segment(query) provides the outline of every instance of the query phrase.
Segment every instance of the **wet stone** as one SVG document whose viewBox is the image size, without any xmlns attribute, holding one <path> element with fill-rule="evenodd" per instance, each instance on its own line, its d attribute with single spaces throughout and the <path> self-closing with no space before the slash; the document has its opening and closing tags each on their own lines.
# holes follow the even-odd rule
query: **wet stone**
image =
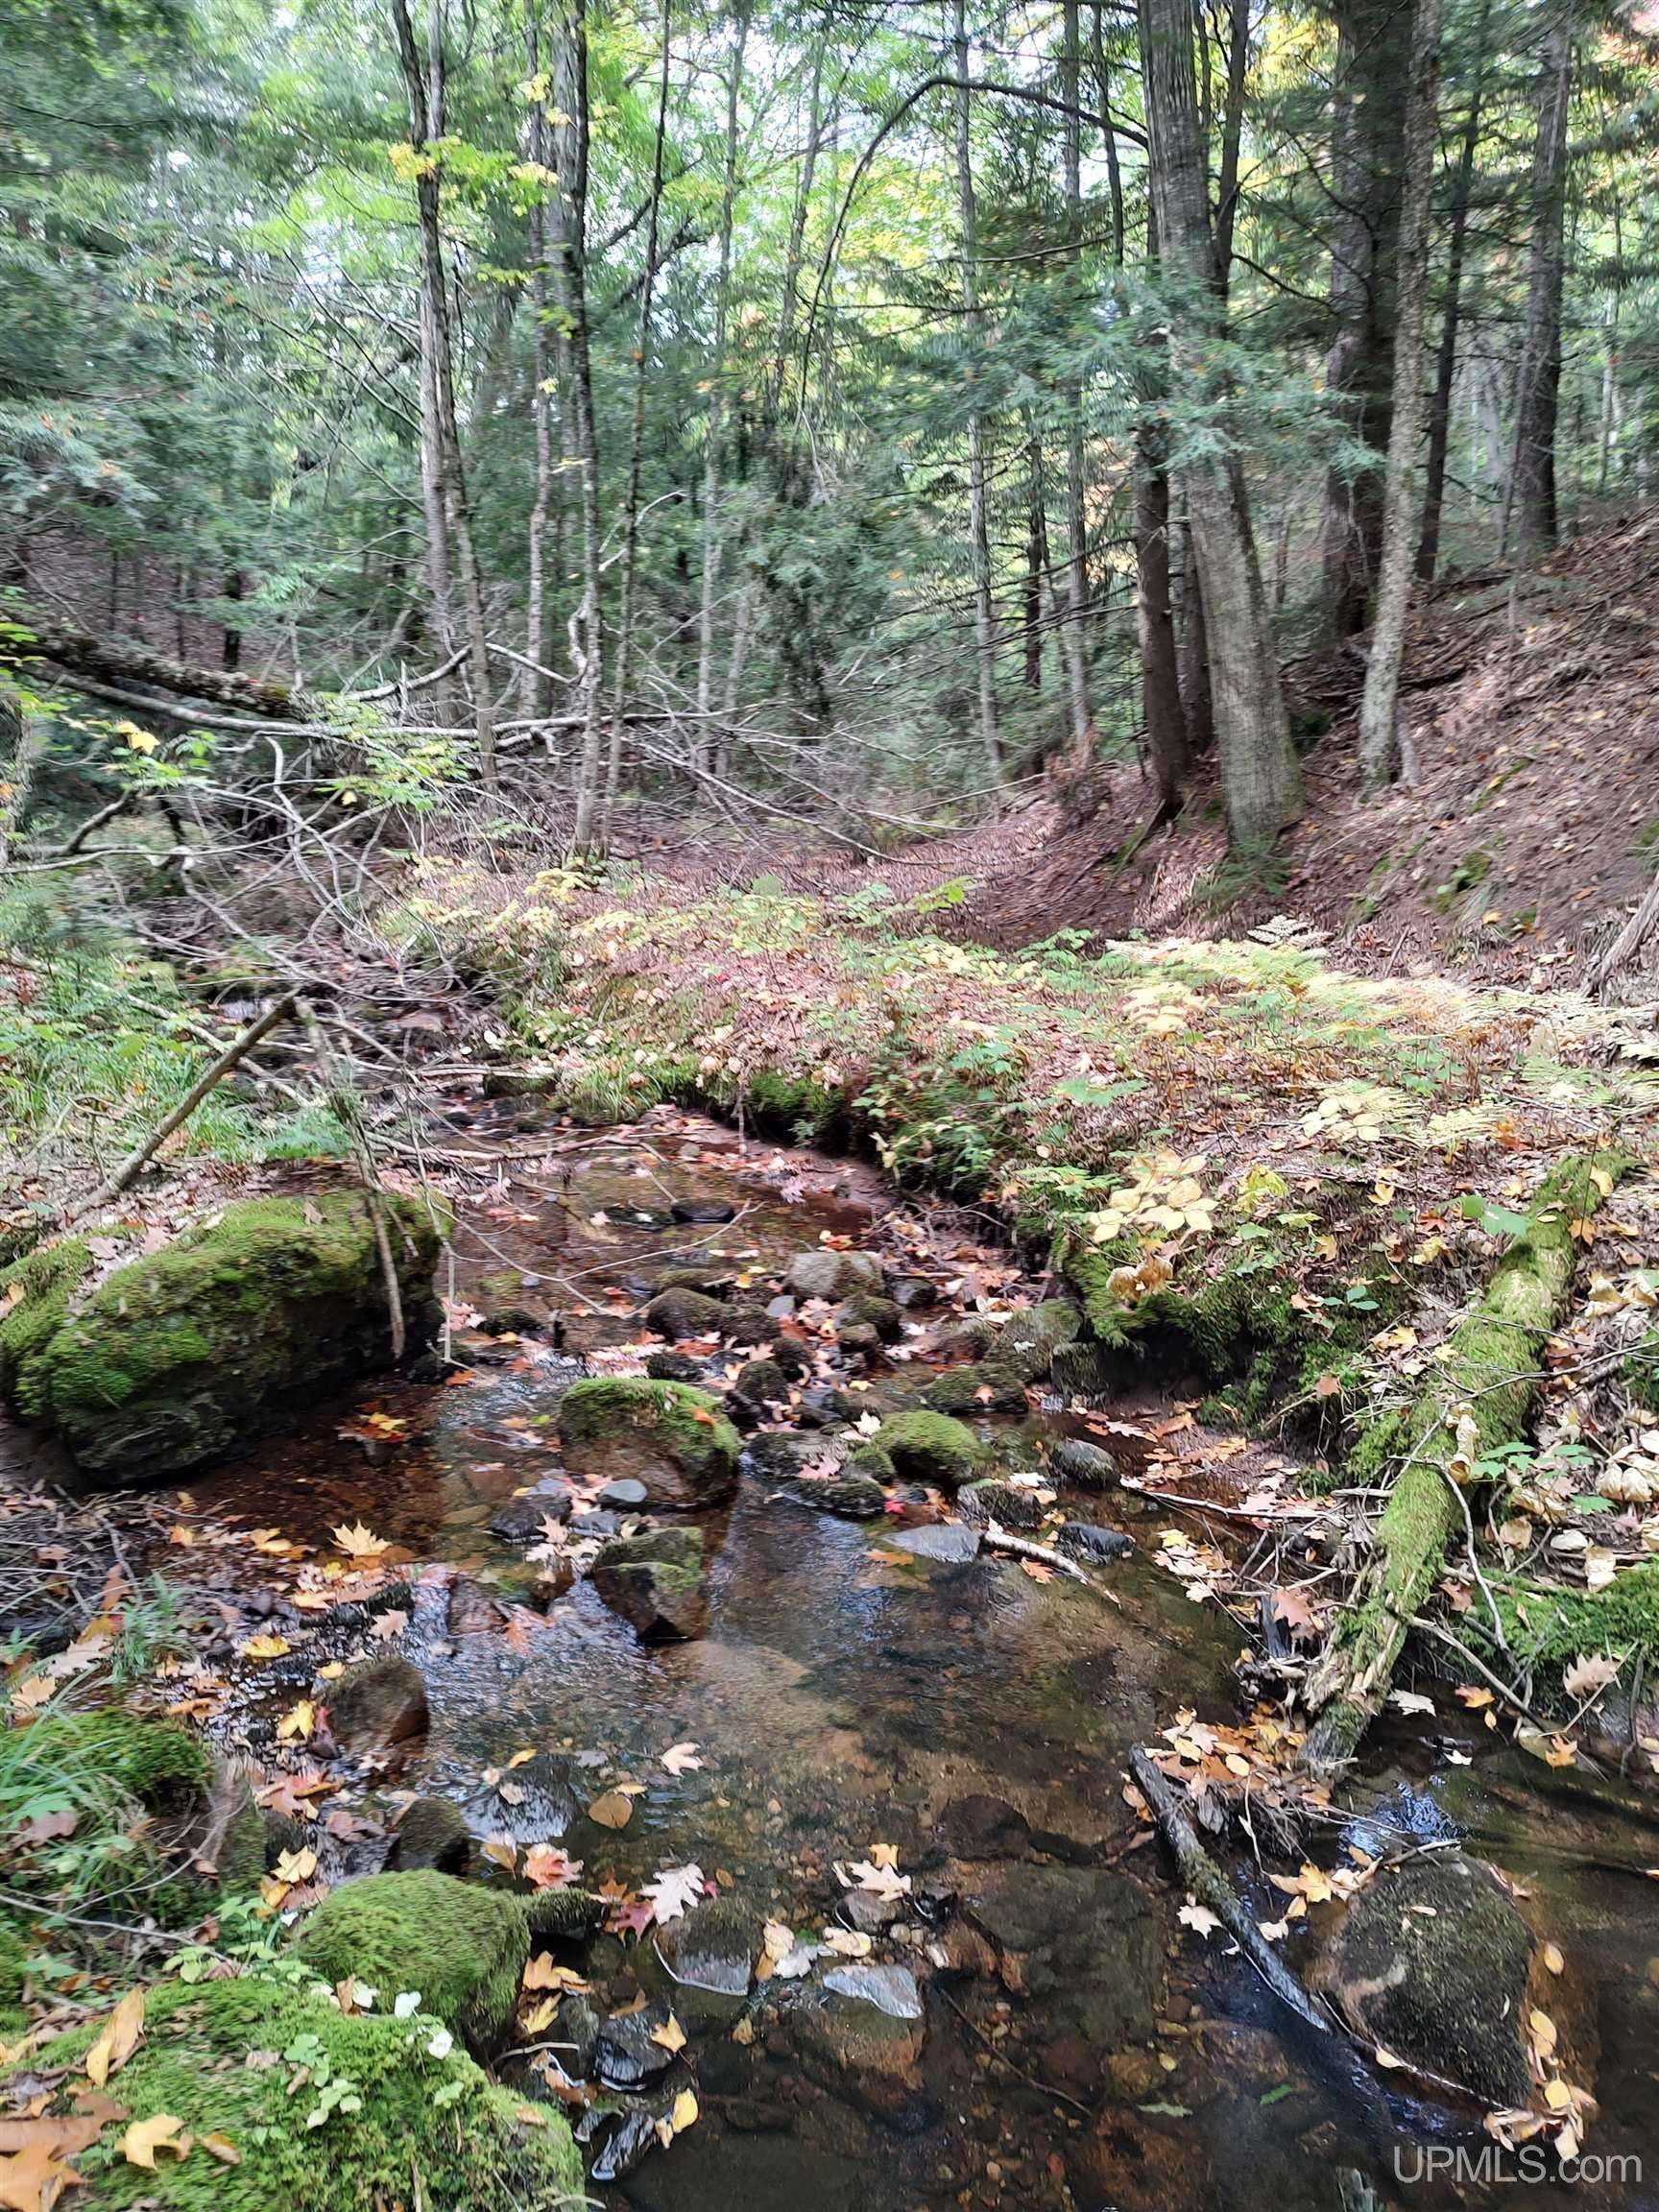
<svg viewBox="0 0 1659 2212">
<path fill-rule="evenodd" d="M 568 1525 L 572 1535 L 589 1538 L 609 1538 L 620 1534 L 625 1518 L 617 1512 L 601 1508 L 587 1510 L 573 1515 Z"/>
<path fill-rule="evenodd" d="M 604 2020 L 599 2027 L 594 2053 L 595 2071 L 606 2087 L 623 2092 L 640 2089 L 661 2078 L 673 2062 L 673 2054 L 652 2037 L 667 2028 L 671 2015 L 669 2006 L 659 2001 L 639 2010 Z"/>
<path fill-rule="evenodd" d="M 690 1199 L 672 1201 L 669 1210 L 672 1219 L 681 1225 L 722 1225 L 734 1220 L 737 1211 L 736 1205 L 726 1201 Z"/>
<path fill-rule="evenodd" d="M 992 1479 L 969 1482 L 957 1493 L 956 1505 L 965 1522 L 981 1527 L 995 1521 L 1007 1530 L 1033 1532 L 1042 1526 L 1045 1510 L 1035 1491 L 1015 1483 Z"/>
<path fill-rule="evenodd" d="M 870 2005 L 892 2019 L 908 2022 L 919 2021 L 924 2017 L 921 1994 L 913 1972 L 893 1964 L 850 1963 L 830 1970 L 824 1978 L 824 1985 L 830 1992 Z"/>
<path fill-rule="evenodd" d="M 817 1385 L 805 1390 L 795 1416 L 803 1428 L 825 1428 L 854 1418 L 857 1404 L 850 1394 L 833 1385 Z"/>
<path fill-rule="evenodd" d="M 789 1262 L 784 1275 L 785 1288 L 802 1299 L 841 1300 L 861 1291 L 879 1296 L 884 1286 L 879 1262 L 870 1254 L 823 1247 L 798 1253 Z"/>
<path fill-rule="evenodd" d="M 1046 2032 L 1075 2034 L 1099 2051 L 1149 2038 L 1164 1990 L 1164 1953 L 1157 1921 L 1146 1895 L 1127 1877 L 1111 1871 L 1010 1863 L 980 1872 L 963 1893 L 967 1914 L 1001 1954 L 1004 1982 L 1041 2008 Z"/>
<path fill-rule="evenodd" d="M 429 1724 L 428 1702 L 423 1679 L 415 1665 L 395 1654 L 383 1654 L 350 1667 L 332 1686 L 328 1701 L 330 1728 L 336 1742 L 347 1751 L 357 1752 L 387 1749 L 424 1736 Z"/>
<path fill-rule="evenodd" d="M 659 1350 L 647 1354 L 644 1364 L 646 1374 L 650 1379 L 699 1384 L 703 1382 L 706 1372 L 706 1363 L 688 1355 L 670 1350 Z"/>
<path fill-rule="evenodd" d="M 930 1309 L 937 1301 L 937 1290 L 935 1285 L 927 1279 L 920 1276 L 900 1276 L 890 1279 L 888 1286 L 888 1294 L 892 1302 L 907 1312 Z"/>
<path fill-rule="evenodd" d="M 709 1898 L 660 1933 L 659 1944 L 675 1983 L 696 1990 L 727 1997 L 742 1997 L 749 1988 L 753 1960 L 759 1945 L 760 1932 L 757 1920 L 743 1906 L 725 1898 Z"/>
<path fill-rule="evenodd" d="M 565 1496 L 529 1494 L 507 1501 L 493 1516 L 489 1525 L 490 1533 L 499 1541 L 519 1546 L 533 1546 L 545 1541 L 547 1522 L 560 1525 L 568 1520 L 571 1508 L 571 1495 L 567 1485 L 560 1484 Z"/>
<path fill-rule="evenodd" d="M 1118 1463 L 1110 1453 L 1083 1439 L 1066 1438 L 1053 1445 L 1049 1456 L 1051 1469 L 1055 1476 L 1081 1488 L 1102 1490 L 1116 1483 L 1118 1479 Z"/>
<path fill-rule="evenodd" d="M 960 1527 L 940 1525 L 901 1530 L 888 1540 L 892 1547 L 931 1561 L 948 1564 L 963 1564 L 976 1558 L 981 1539 L 975 1529 Z"/>
<path fill-rule="evenodd" d="M 1130 1555 L 1136 1549 L 1135 1540 L 1125 1532 L 1091 1524 L 1072 1521 L 1063 1525 L 1055 1540 L 1057 1549 L 1080 1559 L 1106 1560 L 1118 1559 Z"/>
<path fill-rule="evenodd" d="M 397 1825 L 386 1864 L 399 1871 L 432 1869 L 458 1876 L 465 1875 L 471 1857 L 472 1840 L 462 1808 L 444 1798 L 420 1797 L 409 1806 Z"/>
<path fill-rule="evenodd" d="M 941 1839 L 953 1856 L 974 1861 L 1024 1856 L 1030 1845 L 1030 1829 L 1023 1814 L 1006 1800 L 985 1792 L 970 1792 L 948 1801 L 937 1823 Z"/>
<path fill-rule="evenodd" d="M 649 1496 L 646 1484 L 635 1479 L 623 1478 L 605 1483 L 597 1494 L 600 1507 L 617 1510 L 626 1513 L 639 1510 L 647 1504 Z"/>
<path fill-rule="evenodd" d="M 730 1312 L 719 1301 L 690 1288 L 674 1288 L 657 1293 L 645 1306 L 640 1318 L 647 1328 L 672 1341 L 720 1335 L 730 1328 Z"/>
<path fill-rule="evenodd" d="M 584 1807 L 573 1783 L 571 1760 L 561 1754 L 540 1751 L 514 1768 L 503 1770 L 497 1783 L 471 1801 L 468 1809 L 474 1826 L 492 1833 L 506 1833 L 523 1844 L 563 1837 L 581 1815 Z"/>
</svg>

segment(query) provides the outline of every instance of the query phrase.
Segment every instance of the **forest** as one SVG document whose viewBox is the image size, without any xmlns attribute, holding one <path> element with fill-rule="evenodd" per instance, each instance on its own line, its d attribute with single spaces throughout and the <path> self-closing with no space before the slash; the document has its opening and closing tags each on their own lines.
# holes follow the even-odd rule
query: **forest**
<svg viewBox="0 0 1659 2212">
<path fill-rule="evenodd" d="M 0 0 L 0 2212 L 1501 2212 L 1517 2203 L 1643 2212 L 1659 2160 L 1659 13 L 1628 0 Z"/>
</svg>

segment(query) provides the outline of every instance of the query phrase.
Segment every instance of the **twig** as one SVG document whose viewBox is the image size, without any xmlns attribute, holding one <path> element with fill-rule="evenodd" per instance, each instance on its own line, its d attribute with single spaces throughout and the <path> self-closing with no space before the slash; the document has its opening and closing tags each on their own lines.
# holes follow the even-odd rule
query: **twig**
<svg viewBox="0 0 1659 2212">
<path fill-rule="evenodd" d="M 987 2036 L 939 1983 L 933 1983 L 934 1991 L 991 2056 L 1013 2075 L 1042 2095 L 1056 2101 L 1090 2118 L 1094 2117 L 1094 2108 L 1069 2093 L 1029 2073 L 1018 2065 Z"/>
<path fill-rule="evenodd" d="M 350 1130 L 360 1180 L 372 1221 L 387 1299 L 393 1362 L 400 1361 L 406 1345 L 406 1329 L 400 1286 L 386 1223 L 385 1193 L 379 1182 L 366 1130 L 354 1097 L 347 1085 L 314 1009 L 306 999 L 299 998 L 297 1004 L 323 1073 Z"/>
<path fill-rule="evenodd" d="M 1130 1753 L 1130 1769 L 1175 1858 L 1182 1880 L 1195 1898 L 1216 1914 L 1272 1991 L 1306 2023 L 1322 2033 L 1331 2033 L 1330 2024 L 1262 1936 L 1259 1926 L 1215 1861 L 1208 1854 L 1167 1781 L 1145 1751 L 1137 1745 Z"/>
<path fill-rule="evenodd" d="M 64 1217 L 68 1221 L 108 1202 L 128 1187 L 165 1140 L 185 1122 L 210 1092 L 276 1024 L 294 1011 L 296 1003 L 293 994 L 285 994 L 238 1036 L 200 1077 L 179 1106 L 158 1126 L 84 1202 L 69 1209 Z"/>
</svg>

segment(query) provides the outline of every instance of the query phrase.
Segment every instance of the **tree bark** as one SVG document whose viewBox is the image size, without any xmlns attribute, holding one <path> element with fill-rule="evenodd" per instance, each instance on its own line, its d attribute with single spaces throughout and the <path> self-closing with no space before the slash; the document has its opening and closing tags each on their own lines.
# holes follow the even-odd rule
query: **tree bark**
<svg viewBox="0 0 1659 2212">
<path fill-rule="evenodd" d="M 580 678 L 582 730 L 572 836 L 574 850 L 583 854 L 594 849 L 603 797 L 602 761 L 604 685 L 599 457 L 591 378 L 586 282 L 586 225 L 589 168 L 589 122 L 585 0 L 558 0 L 558 20 L 550 72 L 550 140 L 557 184 L 546 204 L 548 244 L 564 329 L 569 390 L 565 411 L 570 426 L 570 457 L 577 463 L 581 493 L 583 590 L 579 617 L 583 658 Z"/>
<path fill-rule="evenodd" d="M 392 0 L 393 18 L 409 109 L 412 151 L 415 158 L 421 256 L 422 353 L 429 366 L 436 463 L 428 504 L 429 528 L 435 508 L 446 515 L 465 612 L 481 783 L 489 793 L 497 787 L 486 619 L 458 431 L 441 223 L 441 159 L 430 149 L 446 132 L 443 0 L 429 0 L 423 69 L 407 0 Z"/>
<path fill-rule="evenodd" d="M 1089 691 L 1086 629 L 1088 600 L 1085 443 L 1082 380 L 1070 376 L 1066 386 L 1067 426 L 1067 615 L 1063 633 L 1070 734 L 1076 759 L 1086 760 L 1094 735 Z M 1076 294 L 1080 262 L 1081 204 L 1080 24 L 1078 0 L 1064 0 L 1061 92 L 1068 110 L 1064 118 L 1065 217 L 1071 296 L 1068 303 L 1074 314 L 1079 304 Z"/>
<path fill-rule="evenodd" d="M 1426 318 L 1433 162 L 1436 144 L 1442 0 L 1415 0 L 1412 16 L 1410 72 L 1405 145 L 1405 170 L 1399 243 L 1393 397 L 1376 615 L 1359 714 L 1358 745 L 1361 785 L 1372 790 L 1391 781 L 1399 769 L 1398 699 L 1413 559 L 1418 534 L 1418 446 L 1423 422 L 1422 358 Z"/>
<path fill-rule="evenodd" d="M 1170 591 L 1169 532 L 1170 509 L 1166 440 L 1162 417 L 1167 394 L 1167 367 L 1164 344 L 1156 333 L 1142 346 L 1135 436 L 1134 527 L 1137 572 L 1136 613 L 1148 760 L 1153 780 L 1157 819 L 1167 819 L 1178 809 L 1189 768 L 1189 735 L 1182 699 Z M 1149 207 L 1146 254 L 1148 272 L 1155 276 L 1159 257 L 1156 215 Z"/>
<path fill-rule="evenodd" d="M 546 539 L 554 484 L 551 404 L 552 366 L 548 335 L 548 303 L 545 209 L 539 195 L 528 219 L 529 275 L 532 320 L 532 406 L 535 462 L 535 488 L 528 529 L 526 593 L 526 666 L 520 672 L 520 711 L 526 718 L 543 715 L 550 706 L 550 684 L 544 671 L 548 657 Z M 546 167 L 545 109 L 539 100 L 531 100 L 528 112 L 527 155 L 536 168 Z M 530 82 L 534 84 L 541 72 L 537 0 L 530 0 L 525 18 L 525 54 Z"/>
<path fill-rule="evenodd" d="M 704 757 L 711 762 L 715 749 L 712 731 L 714 618 L 724 550 L 721 505 L 722 448 L 729 300 L 736 185 L 739 103 L 749 23 L 746 4 L 735 14 L 735 36 L 727 81 L 727 108 L 714 332 L 705 436 L 703 567 L 701 589 L 696 702 Z"/>
<path fill-rule="evenodd" d="M 1399 241 L 1408 56 L 1401 0 L 1337 0 L 1339 114 L 1335 134 L 1334 187 L 1340 212 L 1333 247 L 1329 296 L 1336 333 L 1326 359 L 1325 381 L 1348 442 L 1349 451 L 1327 470 L 1321 534 L 1323 616 L 1328 637 L 1340 639 L 1363 628 L 1379 572 L 1395 349 L 1394 305 Z"/>
<path fill-rule="evenodd" d="M 1242 468 L 1232 452 L 1190 456 L 1179 471 L 1194 545 L 1207 619 L 1223 796 L 1231 845 L 1245 855 L 1262 853 L 1302 808 L 1301 780 L 1281 691 L 1274 642 L 1251 529 Z M 1171 374 L 1176 383 L 1214 403 L 1222 397 L 1214 363 L 1224 322 L 1208 215 L 1205 154 L 1198 127 L 1190 15 L 1184 0 L 1140 0 L 1140 26 L 1153 189 L 1163 266 L 1169 281 Z"/>
<path fill-rule="evenodd" d="M 671 0 L 662 0 L 657 107 L 645 256 L 636 337 L 634 393 L 624 509 L 622 579 L 614 655 L 612 730 L 606 776 L 603 830 L 608 844 L 621 780 L 621 755 L 637 602 L 639 532 L 639 500 L 655 288 L 661 246 L 661 224 L 670 63 Z"/>
<path fill-rule="evenodd" d="M 1047 566 L 1047 538 L 1042 442 L 1034 421 L 1027 413 L 1027 493 L 1026 568 L 1022 606 L 1024 639 L 1023 671 L 1027 689 L 1041 693 L 1043 669 L 1042 598 L 1045 574 Z"/>
<path fill-rule="evenodd" d="M 1462 299 L 1462 288 L 1474 168 L 1485 90 L 1485 32 L 1490 7 L 1482 7 L 1476 33 L 1477 69 L 1453 184 L 1442 325 L 1431 408 L 1423 521 L 1414 572 L 1424 582 L 1432 582 L 1438 565 Z"/>
<path fill-rule="evenodd" d="M 1543 44 L 1534 99 L 1538 120 L 1532 173 L 1533 225 L 1528 258 L 1527 305 L 1503 541 L 1525 560 L 1552 545 L 1557 533 L 1555 445 L 1561 357 L 1561 327 L 1568 129 L 1573 56 L 1573 23 L 1568 0 L 1556 0 Z"/>
<path fill-rule="evenodd" d="M 970 548 L 973 584 L 980 737 L 992 783 L 1000 783 L 1003 768 L 996 683 L 996 629 L 987 512 L 984 416 L 975 391 L 969 410 Z M 976 350 L 983 337 L 977 287 L 977 225 L 970 131 L 970 54 L 964 0 L 953 0 L 952 38 L 957 84 L 955 103 L 955 155 L 959 216 L 964 345 Z"/>
</svg>

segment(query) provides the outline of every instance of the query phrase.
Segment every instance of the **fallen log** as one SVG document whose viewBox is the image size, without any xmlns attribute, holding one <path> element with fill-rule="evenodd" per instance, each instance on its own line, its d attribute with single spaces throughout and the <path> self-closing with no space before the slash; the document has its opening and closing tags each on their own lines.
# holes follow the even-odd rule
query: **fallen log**
<svg viewBox="0 0 1659 2212">
<path fill-rule="evenodd" d="M 8 648 L 24 666 L 31 657 L 51 661 L 73 680 L 78 675 L 99 684 L 122 685 L 139 685 L 273 720 L 311 720 L 312 707 L 305 694 L 280 680 L 185 664 L 142 644 L 103 638 L 70 621 L 25 610 L 16 618 L 28 640 Z"/>
<path fill-rule="evenodd" d="M 1193 1898 L 1220 1920 L 1274 1993 L 1305 2023 L 1325 2034 L 1332 2027 L 1262 1934 L 1260 1926 L 1221 1868 L 1203 1846 L 1171 1785 L 1142 1747 L 1137 1746 L 1130 1753 L 1130 1770 L 1175 1859 L 1182 1881 Z"/>
<path fill-rule="evenodd" d="M 1568 1299 L 1576 1248 L 1575 1226 L 1590 1217 L 1623 1166 L 1611 1156 L 1574 1157 L 1551 1171 L 1537 1193 L 1524 1232 L 1513 1240 L 1478 1304 L 1452 1332 L 1442 1362 L 1404 1424 L 1400 1469 L 1377 1530 L 1372 1559 L 1307 1681 L 1306 1702 L 1319 1717 L 1303 1748 L 1303 1765 L 1327 1780 L 1346 1766 L 1385 1698 L 1408 1628 L 1432 1593 L 1455 1531 L 1469 1525 L 1462 1486 L 1480 1458 L 1522 1437 L 1536 1393 L 1539 1358 Z"/>
</svg>

